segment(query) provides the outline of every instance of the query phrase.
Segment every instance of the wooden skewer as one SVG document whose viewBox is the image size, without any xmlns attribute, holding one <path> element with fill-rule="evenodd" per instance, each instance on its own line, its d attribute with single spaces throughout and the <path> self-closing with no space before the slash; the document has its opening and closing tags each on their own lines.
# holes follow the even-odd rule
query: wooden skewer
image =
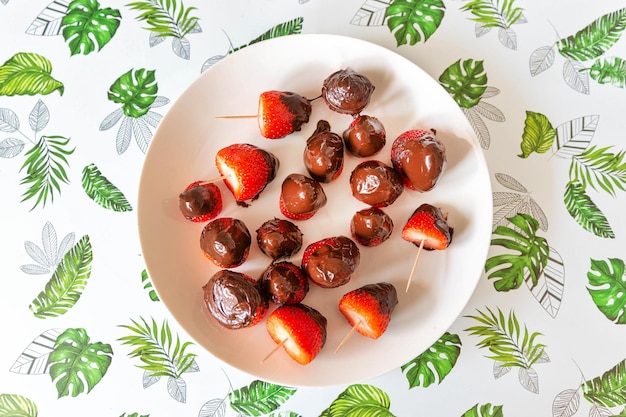
<svg viewBox="0 0 626 417">
<path fill-rule="evenodd" d="M 218 182 L 227 178 L 227 176 L 221 176 L 215 178 L 203 181 L 199 184 L 203 185 Z"/>
<path fill-rule="evenodd" d="M 412 279 L 413 276 L 416 269 L 417 264 L 424 245 L 425 240 L 421 240 L 420 243 L 411 271 L 408 279 L 407 284 L 405 291 L 406 292 L 408 292 Z"/>
<path fill-rule="evenodd" d="M 263 363 L 277 351 L 287 342 L 288 338 L 285 338 L 268 353 L 260 362 L 261 364 Z"/>
<path fill-rule="evenodd" d="M 221 119 L 242 119 L 253 118 L 257 118 L 259 117 L 258 113 L 257 115 L 234 115 L 220 116 L 216 116 L 216 118 Z"/>
<path fill-rule="evenodd" d="M 344 337 L 337 347 L 336 348 L 334 352 L 335 355 L 340 349 L 347 341 L 352 334 L 356 331 L 358 327 L 361 323 L 361 320 L 359 320 Z"/>
</svg>

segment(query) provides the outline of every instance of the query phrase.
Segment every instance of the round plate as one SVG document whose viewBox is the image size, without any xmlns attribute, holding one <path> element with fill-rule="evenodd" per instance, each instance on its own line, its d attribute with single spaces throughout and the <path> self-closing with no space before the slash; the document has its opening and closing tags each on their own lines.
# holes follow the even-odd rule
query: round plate
<svg viewBox="0 0 626 417">
<path fill-rule="evenodd" d="M 177 321 L 199 345 L 224 362 L 262 380 L 290 386 L 326 386 L 348 384 L 379 376 L 412 360 L 436 341 L 458 317 L 476 287 L 487 253 L 491 233 L 492 209 L 490 181 L 481 149 L 466 117 L 442 87 L 412 62 L 380 46 L 352 38 L 330 35 L 294 35 L 261 42 L 243 49 L 222 60 L 201 75 L 172 106 L 159 125 L 146 156 L 139 189 L 138 226 L 147 268 L 159 296 Z M 446 147 L 448 166 L 436 188 L 426 193 L 406 190 L 393 205 L 384 209 L 392 218 L 396 227 L 390 239 L 376 248 L 361 247 L 361 262 L 348 285 L 325 290 L 313 284 L 303 303 L 318 309 L 328 320 L 326 346 L 313 362 L 303 366 L 290 359 L 282 349 L 261 364 L 261 360 L 275 345 L 266 331 L 264 321 L 250 329 L 230 330 L 222 327 L 205 311 L 201 288 L 218 269 L 203 256 L 198 245 L 203 225 L 186 221 L 178 210 L 178 196 L 190 182 L 218 177 L 214 156 L 220 148 L 233 143 L 252 143 L 273 153 L 281 160 L 277 177 L 248 208 L 239 207 L 223 183 L 219 183 L 225 203 L 221 216 L 243 219 L 254 239 L 248 260 L 236 270 L 258 278 L 271 261 L 257 248 L 255 231 L 265 220 L 282 216 L 277 205 L 282 181 L 291 172 L 307 173 L 302 161 L 303 146 L 321 118 L 329 121 L 333 131 L 341 135 L 351 121 L 351 116 L 331 112 L 322 99 L 315 99 L 310 122 L 301 130 L 282 139 L 270 140 L 260 136 L 256 119 L 221 119 L 216 116 L 256 114 L 259 94 L 267 90 L 293 91 L 311 99 L 319 96 L 324 79 L 334 71 L 348 67 L 368 77 L 376 88 L 370 103 L 363 113 L 378 117 L 387 130 L 387 146 L 373 158 L 390 164 L 390 145 L 400 133 L 414 128 L 434 129 Z M 396 285 L 399 300 L 386 333 L 376 341 L 355 333 L 335 355 L 334 350 L 350 327 L 337 308 L 341 295 L 364 284 L 386 281 Z M 354 212 L 366 207 L 350 195 L 349 174 L 362 159 L 346 154 L 343 175 L 324 187 L 329 201 L 312 219 L 296 223 L 304 233 L 304 246 L 325 237 L 350 234 L 349 224 Z M 448 214 L 448 222 L 454 229 L 454 240 L 446 251 L 422 252 L 408 293 L 404 291 L 418 247 L 401 239 L 401 229 L 414 210 L 424 201 L 439 207 Z M 299 265 L 302 249 L 291 261 Z"/>
</svg>

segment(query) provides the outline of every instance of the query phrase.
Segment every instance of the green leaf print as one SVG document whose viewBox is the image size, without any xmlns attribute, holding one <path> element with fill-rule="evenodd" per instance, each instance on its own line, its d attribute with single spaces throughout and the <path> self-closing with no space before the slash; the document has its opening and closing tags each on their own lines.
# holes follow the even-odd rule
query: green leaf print
<svg viewBox="0 0 626 417">
<path fill-rule="evenodd" d="M 84 329 L 68 329 L 57 338 L 54 351 L 50 355 L 50 376 L 56 387 L 59 398 L 70 395 L 74 397 L 85 392 L 85 382 L 88 393 L 99 383 L 106 373 L 112 360 L 113 354 L 111 346 L 100 342 L 90 343 L 90 339 Z"/>
<path fill-rule="evenodd" d="M 231 49 L 230 53 L 235 52 L 243 48 L 265 40 L 271 39 L 279 37 L 284 36 L 295 34 L 300 34 L 302 30 L 303 18 L 299 17 L 288 21 L 284 22 L 277 25 L 271 28 L 259 36 L 255 38 L 247 44 Z"/>
<path fill-rule="evenodd" d="M 610 407 L 623 406 L 626 402 L 626 359 L 620 362 L 614 367 L 607 371 L 601 376 L 584 382 L 582 388 L 584 397 L 593 404 L 600 406 Z"/>
<path fill-rule="evenodd" d="M 89 164 L 83 169 L 82 186 L 87 195 L 98 204 L 105 208 L 118 212 L 123 212 L 132 211 L 132 207 L 128 202 L 124 194 L 105 177 L 94 164 Z"/>
<path fill-rule="evenodd" d="M 542 334 L 535 332 L 531 334 L 526 327 L 522 329 L 513 311 L 506 317 L 502 311 L 498 308 L 497 314 L 487 307 L 488 314 L 477 310 L 479 316 L 465 316 L 479 322 L 479 325 L 465 329 L 470 335 L 482 337 L 477 346 L 481 348 L 486 348 L 492 353 L 486 357 L 498 362 L 505 367 L 517 367 L 529 370 L 544 354 L 545 344 L 536 343 L 535 339 Z"/>
<path fill-rule="evenodd" d="M 25 154 L 27 158 L 19 171 L 26 169 L 26 176 L 22 179 L 20 184 L 28 186 L 28 188 L 22 195 L 22 202 L 35 198 L 35 202 L 31 210 L 41 204 L 45 207 L 48 200 L 54 201 L 55 191 L 60 193 L 61 189 L 60 187 L 61 183 L 70 183 L 65 168 L 70 166 L 66 157 L 74 153 L 75 148 L 69 149 L 68 145 L 71 139 L 58 136 L 42 136 L 36 145 Z"/>
<path fill-rule="evenodd" d="M 480 101 L 487 88 L 487 76 L 485 72 L 482 59 L 477 61 L 470 59 L 462 61 L 459 59 L 442 73 L 439 78 L 439 82 L 444 88 L 453 98 L 458 105 L 463 108 L 470 108 L 476 106 Z"/>
<path fill-rule="evenodd" d="M 461 416 L 462 417 L 504 417 L 503 410 L 503 406 L 495 406 L 491 404 L 485 404 L 481 405 L 477 404 Z"/>
<path fill-rule="evenodd" d="M 181 1 L 180 8 L 177 0 L 143 0 L 132 2 L 126 5 L 131 9 L 142 13 L 136 19 L 147 23 L 147 29 L 160 37 L 172 37 L 182 39 L 194 29 L 198 23 L 199 18 L 191 16 L 191 13 L 197 9 L 194 7 L 185 8 Z"/>
<path fill-rule="evenodd" d="M 533 286 L 537 285 L 539 278 L 549 261 L 549 246 L 546 239 L 537 235 L 539 228 L 539 222 L 528 214 L 519 213 L 507 220 L 515 227 L 498 226 L 493 233 L 502 237 L 490 240 L 492 246 L 500 246 L 506 249 L 518 252 L 498 255 L 488 258 L 485 264 L 485 273 L 499 267 L 488 275 L 488 279 L 496 279 L 494 286 L 496 290 L 503 292 L 519 288 L 524 280 L 525 274 L 529 274 L 532 280 Z"/>
<path fill-rule="evenodd" d="M 533 152 L 544 153 L 551 149 L 556 135 L 556 130 L 545 115 L 530 111 L 526 111 L 526 116 L 521 145 L 520 145 L 522 152 L 518 157 L 526 158 Z"/>
<path fill-rule="evenodd" d="M 16 394 L 0 394 L 0 416 L 5 417 L 37 417 L 38 411 L 34 402 L 23 396 Z"/>
<path fill-rule="evenodd" d="M 175 341 L 168 323 L 164 321 L 160 327 L 153 318 L 150 323 L 140 316 L 140 321 L 131 320 L 133 325 L 120 325 L 134 334 L 119 338 L 123 345 L 131 346 L 135 349 L 128 354 L 133 358 L 138 357 L 144 364 L 137 367 L 150 372 L 151 376 L 156 377 L 166 376 L 177 379 L 195 363 L 195 354 L 186 352 L 187 348 L 194 344 L 190 342 L 182 343 L 177 335 Z"/>
<path fill-rule="evenodd" d="M 615 238 L 614 233 L 606 217 L 585 192 L 585 190 L 581 183 L 576 181 L 571 181 L 567 183 L 564 195 L 564 202 L 568 212 L 574 220 L 586 230 L 599 237 L 608 238 Z"/>
<path fill-rule="evenodd" d="M 442 0 L 392 0 L 390 5 L 386 9 L 386 21 L 390 31 L 394 34 L 398 46 L 409 44 L 414 45 L 423 40 L 425 42 L 435 33 L 442 21 L 445 13 L 445 6 Z"/>
<path fill-rule="evenodd" d="M 35 316 L 39 318 L 46 318 L 59 316 L 65 313 L 74 306 L 79 299 L 87 284 L 91 273 L 91 265 L 93 258 L 92 251 L 92 247 L 88 236 L 83 236 L 65 255 L 42 292 L 34 299 L 29 307 Z"/>
<path fill-rule="evenodd" d="M 514 24 L 519 21 L 523 14 L 523 9 L 518 7 L 514 7 L 515 0 L 471 0 L 463 5 L 461 8 L 462 11 L 470 11 L 474 16 L 471 20 L 479 23 L 482 27 L 487 28 L 496 27 L 504 29 L 508 29 Z"/>
<path fill-rule="evenodd" d="M 454 367 L 461 351 L 461 341 L 458 335 L 447 332 L 428 349 L 420 355 L 411 361 L 405 364 L 400 368 L 405 372 L 409 384 L 409 388 L 413 388 L 421 385 L 425 388 L 436 382 L 441 383 Z"/>
<path fill-rule="evenodd" d="M 626 152 L 622 151 L 615 153 L 609 151 L 610 147 L 596 148 L 596 146 L 592 146 L 580 154 L 573 156 L 570 166 L 569 173 L 570 181 L 579 182 L 584 190 L 589 186 L 597 191 L 603 190 L 615 197 L 617 189 L 622 191 L 626 191 L 626 163 L 625 158 Z"/>
<path fill-rule="evenodd" d="M 620 259 L 612 258 L 609 259 L 610 265 L 604 260 L 597 260 L 591 259 L 591 270 L 587 274 L 589 285 L 587 288 L 594 302 L 599 309 L 608 319 L 617 324 L 626 324 L 626 278 L 624 261 Z"/>
<path fill-rule="evenodd" d="M 261 416 L 272 412 L 276 410 L 290 398 L 298 390 L 295 388 L 287 387 L 257 380 L 255 380 L 249 385 L 230 392 L 228 396 L 230 405 L 233 410 L 246 416 Z"/>
<path fill-rule="evenodd" d="M 617 42 L 620 38 L 622 33 L 626 27 L 626 9 L 621 9 L 602 16 L 575 34 L 561 40 L 557 43 L 557 47 L 560 54 L 565 57 L 577 61 L 583 61 L 595 59 L 601 56 Z"/>
<path fill-rule="evenodd" d="M 64 85 L 51 76 L 52 68 L 51 62 L 43 56 L 35 53 L 21 52 L 14 55 L 0 67 L 0 95 L 12 96 L 17 95 L 34 95 L 38 94 L 47 95 L 52 93 L 58 90 L 60 95 L 63 95 L 64 89 Z"/>
<path fill-rule="evenodd" d="M 61 23 L 62 27 L 62 34 L 70 49 L 71 55 L 81 54 L 86 55 L 96 50 L 95 43 L 100 51 L 114 36 L 121 22 L 121 15 L 119 10 L 108 8 L 101 9 L 98 0 L 74 0 L 69 4 L 67 13 L 63 18 Z"/>
<path fill-rule="evenodd" d="M 380 389 L 371 385 L 361 384 L 355 384 L 347 387 L 331 404 L 328 408 L 321 413 L 319 417 L 357 417 L 361 416 L 374 417 L 395 417 L 389 410 L 390 406 L 390 400 L 388 395 Z"/>
<path fill-rule="evenodd" d="M 141 279 L 143 284 L 144 282 L 144 289 L 148 290 L 150 299 L 155 302 L 160 300 L 156 292 L 153 288 L 153 286 L 149 276 L 147 270 L 144 269 L 141 273 Z"/>
<path fill-rule="evenodd" d="M 155 101 L 157 97 L 158 87 L 155 76 L 155 70 L 138 69 L 140 70 L 130 70 L 117 79 L 110 88 L 108 94 L 108 99 L 116 103 L 123 104 L 122 108 L 125 116 L 134 118 L 138 118 L 149 112 L 151 106 Z"/>
<path fill-rule="evenodd" d="M 589 69 L 589 73 L 592 78 L 600 84 L 609 84 L 620 89 L 626 87 L 626 60 L 613 56 L 614 57 L 601 58 L 595 61 Z"/>
</svg>

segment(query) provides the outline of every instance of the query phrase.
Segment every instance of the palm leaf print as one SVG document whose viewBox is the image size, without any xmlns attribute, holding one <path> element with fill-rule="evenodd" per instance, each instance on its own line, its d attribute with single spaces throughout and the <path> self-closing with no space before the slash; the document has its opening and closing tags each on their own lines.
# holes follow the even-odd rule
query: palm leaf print
<svg viewBox="0 0 626 417">
<path fill-rule="evenodd" d="M 31 53 L 21 52 L 14 55 L 0 67 L 0 95 L 14 96 L 15 95 L 30 95 L 41 94 L 46 95 L 58 90 L 59 94 L 63 95 L 65 85 L 51 76 L 52 68 L 51 62 L 43 56 L 35 53 Z"/>
<path fill-rule="evenodd" d="M 394 34 L 398 46 L 409 44 L 414 45 L 423 40 L 425 42 L 435 33 L 444 18 L 445 12 L 445 4 L 440 0 L 393 0 L 386 10 L 386 21 L 390 31 Z"/>
<path fill-rule="evenodd" d="M 237 412 L 247 416 L 258 416 L 268 414 L 276 410 L 292 396 L 298 390 L 295 388 L 287 387 L 262 381 L 256 380 L 249 385 L 233 391 L 228 395 L 231 408 Z"/>
<path fill-rule="evenodd" d="M 557 47 L 560 54 L 565 57 L 575 61 L 583 61 L 595 59 L 601 56 L 617 42 L 620 38 L 622 33 L 626 27 L 626 9 L 621 9 L 602 16 L 575 34 L 561 40 L 557 43 Z"/>
<path fill-rule="evenodd" d="M 172 37 L 182 39 L 188 34 L 192 32 L 198 23 L 199 18 L 190 15 L 197 8 L 193 7 L 185 8 L 181 1 L 180 8 L 176 0 L 143 0 L 130 3 L 126 5 L 132 10 L 141 12 L 137 19 L 144 22 L 148 25 L 147 29 L 159 37 Z"/>
<path fill-rule="evenodd" d="M 478 336 L 482 338 L 476 345 L 480 348 L 487 348 L 492 354 L 486 357 L 501 363 L 502 366 L 529 369 L 543 357 L 545 345 L 534 341 L 542 333 L 535 332 L 530 334 L 526 326 L 522 329 L 513 311 L 509 313 L 508 317 L 498 308 L 497 314 L 487 307 L 487 313 L 477 310 L 479 315 L 466 317 L 474 319 L 480 324 L 464 329 L 473 336 Z"/>
<path fill-rule="evenodd" d="M 626 301 L 623 296 L 626 291 L 626 278 L 624 261 L 616 258 L 611 258 L 608 263 L 603 260 L 591 260 L 591 270 L 587 274 L 589 285 L 587 289 L 597 307 L 611 321 L 618 324 L 626 324 Z"/>
<path fill-rule="evenodd" d="M 589 69 L 590 77 L 600 84 L 609 84 L 618 88 L 626 88 L 626 60 L 613 56 L 614 57 L 602 58 L 595 61 Z"/>
<path fill-rule="evenodd" d="M 83 236 L 65 255 L 42 292 L 33 300 L 29 308 L 37 318 L 43 318 L 55 317 L 64 314 L 76 304 L 85 288 L 89 279 L 91 273 L 92 253 L 92 247 L 88 236 Z"/>
<path fill-rule="evenodd" d="M 23 396 L 15 394 L 0 394 L 0 416 L 38 417 L 38 410 L 36 404 L 31 400 Z"/>
<path fill-rule="evenodd" d="M 22 195 L 22 202 L 35 198 L 35 202 L 31 210 L 41 204 L 45 207 L 48 200 L 53 201 L 55 193 L 60 193 L 61 189 L 61 183 L 69 184 L 69 180 L 65 168 L 70 166 L 66 157 L 73 154 L 75 148 L 69 149 L 68 145 L 71 139 L 59 136 L 42 136 L 35 146 L 26 153 L 27 158 L 19 171 L 26 169 L 26 175 L 21 181 L 21 185 L 25 185 L 29 187 Z"/>
<path fill-rule="evenodd" d="M 615 238 L 614 233 L 606 217 L 586 193 L 584 188 L 581 183 L 575 181 L 571 181 L 567 183 L 564 195 L 564 202 L 568 212 L 574 220 L 586 230 L 599 237 L 610 238 Z"/>
<path fill-rule="evenodd" d="M 147 271 L 144 269 L 141 273 L 141 280 L 144 284 L 143 288 L 149 292 L 149 296 L 152 301 L 160 301 L 160 300 L 153 286 Z"/>
<path fill-rule="evenodd" d="M 489 279 L 496 279 L 494 286 L 497 291 L 507 291 L 519 288 L 524 280 L 529 280 L 532 285 L 531 289 L 538 284 L 539 278 L 548 264 L 549 254 L 549 247 L 546 239 L 537 235 L 539 224 L 532 216 L 520 213 L 508 219 L 513 227 L 498 226 L 493 235 L 500 235 L 491 239 L 491 245 L 499 246 L 517 253 L 505 253 L 488 258 L 485 264 L 485 272 L 493 270 L 488 276 Z"/>
<path fill-rule="evenodd" d="M 249 46 L 262 41 L 288 35 L 301 33 L 302 30 L 303 20 L 302 16 L 288 21 L 284 22 L 277 25 L 271 28 L 259 36 L 255 38 L 246 45 L 241 46 L 237 48 L 232 49 L 231 53 L 236 51 L 246 46 Z"/>
<path fill-rule="evenodd" d="M 609 151 L 610 147 L 598 148 L 592 146 L 581 154 L 573 157 L 570 166 L 569 173 L 570 181 L 575 181 L 581 184 L 582 188 L 585 189 L 589 186 L 597 191 L 601 188 L 615 198 L 616 189 L 626 191 L 626 162 L 624 157 L 626 152 L 622 151 L 615 153 Z"/>
<path fill-rule="evenodd" d="M 108 8 L 101 9 L 98 0 L 74 0 L 69 4 L 67 14 L 62 20 L 62 33 L 65 40 L 70 47 L 71 55 L 82 54 L 87 55 L 96 50 L 96 43 L 99 51 L 114 37 L 121 21 L 121 15 L 119 10 Z"/>
<path fill-rule="evenodd" d="M 586 381 L 582 386 L 584 397 L 595 405 L 608 407 L 623 406 L 626 402 L 626 358 L 602 375 L 591 380 Z"/>
<path fill-rule="evenodd" d="M 483 27 L 488 28 L 496 27 L 504 29 L 508 29 L 514 24 L 518 22 L 523 15 L 523 9 L 514 6 L 515 0 L 473 0 L 468 2 L 461 7 L 461 11 L 470 11 L 474 17 L 470 19 L 478 23 Z"/>
<path fill-rule="evenodd" d="M 132 211 L 132 207 L 128 202 L 124 194 L 105 177 L 94 164 L 90 164 L 83 169 L 82 186 L 86 194 L 94 201 L 103 207 L 114 211 L 121 212 Z"/>
</svg>

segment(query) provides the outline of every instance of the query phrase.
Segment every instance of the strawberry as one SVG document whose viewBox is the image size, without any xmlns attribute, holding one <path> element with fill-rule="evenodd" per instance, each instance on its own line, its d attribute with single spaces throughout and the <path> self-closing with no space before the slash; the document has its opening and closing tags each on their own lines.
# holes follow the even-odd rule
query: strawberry
<svg viewBox="0 0 626 417">
<path fill-rule="evenodd" d="M 317 210 L 312 211 L 305 213 L 294 213 L 289 211 L 286 206 L 282 193 L 279 198 L 279 208 L 281 213 L 290 220 L 301 221 L 307 220 L 314 216 Z"/>
<path fill-rule="evenodd" d="M 273 139 L 282 138 L 295 131 L 301 130 L 302 124 L 308 123 L 312 108 L 309 100 L 295 93 L 275 90 L 263 92 L 259 98 L 258 110 L 259 118 L 258 117 L 260 133 L 266 138 Z"/>
<path fill-rule="evenodd" d="M 266 255 L 274 260 L 291 257 L 297 253 L 302 248 L 303 235 L 298 226 L 287 220 L 275 218 L 266 221 L 256 230 L 257 238 L 257 243 L 261 251 Z"/>
<path fill-rule="evenodd" d="M 398 303 L 397 292 L 393 285 L 385 282 L 373 284 L 368 284 L 347 293 L 340 299 L 339 306 L 339 310 L 344 316 L 352 327 L 356 327 L 356 331 L 365 336 L 374 339 L 379 338 L 386 330 L 390 321 L 392 313 Z"/>
<path fill-rule="evenodd" d="M 445 148 L 442 142 L 435 136 L 436 132 L 434 129 L 429 131 L 417 129 L 407 131 L 403 133 L 394 140 L 391 151 L 391 158 L 393 166 L 401 176 L 404 184 L 409 189 L 423 192 L 431 189 L 436 185 L 445 169 L 447 164 Z"/>
<path fill-rule="evenodd" d="M 407 222 L 402 231 L 402 238 L 407 241 L 411 242 L 418 246 L 423 242 L 423 248 L 427 250 L 443 250 L 447 248 L 452 240 L 453 232 L 453 228 L 448 225 L 446 218 L 443 214 L 440 209 L 429 204 L 424 203 L 416 209 Z"/>
<path fill-rule="evenodd" d="M 270 300 L 276 304 L 279 305 L 300 303 L 305 297 L 309 290 L 309 282 L 307 277 L 299 266 L 286 261 L 272 263 L 263 273 L 259 281 L 262 290 L 268 294 Z"/>
<path fill-rule="evenodd" d="M 237 204 L 245 207 L 249 206 L 249 202 L 255 200 L 268 184 L 274 179 L 279 166 L 279 161 L 273 154 L 255 146 L 250 144 L 233 144 L 221 149 L 217 152 L 215 160 L 217 168 L 221 176 L 225 177 L 224 182 L 235 198 Z"/>
<path fill-rule="evenodd" d="M 296 173 L 292 173 L 285 178 L 281 186 L 281 191 L 279 199 L 279 207 L 282 214 L 286 217 L 292 220 L 306 220 L 310 218 L 322 207 L 327 204 L 327 198 L 322 186 L 319 182 L 307 176 Z"/>
<path fill-rule="evenodd" d="M 360 263 L 360 252 L 356 243 L 349 238 L 344 236 L 337 236 L 323 239 L 310 244 L 304 250 L 301 264 L 303 269 L 314 283 L 324 288 L 333 288 L 347 284 L 350 280 L 352 275 Z"/>
<path fill-rule="evenodd" d="M 184 191 L 179 196 L 179 208 L 184 217 L 189 220 L 195 222 L 205 222 L 218 216 L 222 209 L 222 198 L 220 189 L 217 185 L 210 183 L 204 183 L 201 181 L 197 181 L 188 185 Z"/>
<path fill-rule="evenodd" d="M 326 332 L 327 319 L 319 312 L 311 307 L 301 304 L 295 304 L 293 305 L 286 305 L 278 308 L 269 315 L 266 322 L 266 328 L 271 338 L 278 344 L 282 344 L 287 354 L 298 363 L 304 365 L 310 363 L 319 353 L 325 344 L 327 331 Z"/>
</svg>

